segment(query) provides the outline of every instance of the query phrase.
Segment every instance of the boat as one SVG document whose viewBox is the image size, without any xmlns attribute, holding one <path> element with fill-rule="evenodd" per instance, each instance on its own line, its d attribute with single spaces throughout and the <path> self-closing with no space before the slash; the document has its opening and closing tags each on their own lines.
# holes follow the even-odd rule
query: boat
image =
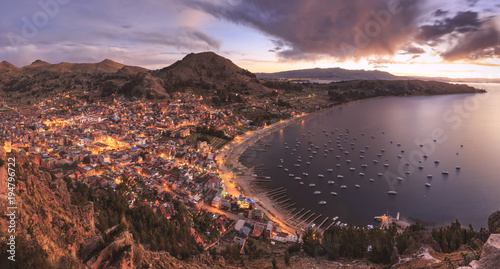
<svg viewBox="0 0 500 269">
<path fill-rule="evenodd" d="M 405 170 L 405 174 L 409 175 L 410 173 L 411 172 L 407 170 L 406 172 Z"/>
<path fill-rule="evenodd" d="M 386 167 L 389 167 L 389 164 L 386 163 L 382 166 Z"/>
<path fill-rule="evenodd" d="M 337 178 L 342 179 L 343 177 L 343 175 L 338 175 Z"/>
<path fill-rule="evenodd" d="M 288 149 L 290 147 L 286 146 L 285 145 L 285 149 Z"/>
<path fill-rule="evenodd" d="M 428 178 L 432 178 L 432 175 L 428 174 L 427 177 Z"/>
<path fill-rule="evenodd" d="M 426 188 L 427 187 L 431 187 L 431 184 L 429 183 L 425 183 Z"/>
<path fill-rule="evenodd" d="M 315 191 L 313 194 L 317 195 L 321 194 L 321 191 Z"/>
<path fill-rule="evenodd" d="M 361 154 L 359 158 L 361 159 L 364 159 L 364 156 L 362 155 Z"/>
<path fill-rule="evenodd" d="M 324 175 L 322 174 L 318 174 L 318 177 L 323 178 L 324 178 Z"/>
<path fill-rule="evenodd" d="M 359 176 L 364 176 L 365 174 L 361 172 L 360 171 Z"/>
<path fill-rule="evenodd" d="M 344 151 L 344 154 L 349 154 L 349 151 Z"/>
<path fill-rule="evenodd" d="M 373 163 L 378 163 L 378 160 L 373 160 Z"/>
<path fill-rule="evenodd" d="M 340 164 L 336 164 L 336 167 L 340 167 L 341 165 Z"/>
<path fill-rule="evenodd" d="M 341 185 L 340 189 L 341 188 L 342 189 L 346 189 L 348 187 L 345 185 Z"/>
<path fill-rule="evenodd" d="M 443 176 L 444 175 L 448 175 L 450 173 L 447 171 L 442 171 Z"/>
<path fill-rule="evenodd" d="M 462 168 L 460 166 L 456 166 L 456 170 L 460 170 Z"/>
<path fill-rule="evenodd" d="M 383 173 L 378 173 L 378 176 L 383 176 Z"/>
<path fill-rule="evenodd" d="M 299 182 L 300 185 L 304 185 L 304 182 Z"/>
<path fill-rule="evenodd" d="M 385 152 L 385 149 L 381 149 L 381 152 Z"/>
<path fill-rule="evenodd" d="M 364 168 L 365 168 L 369 165 L 365 164 L 360 165 Z"/>
<path fill-rule="evenodd" d="M 400 181 L 403 181 L 403 178 L 402 177 L 398 177 L 396 178 Z"/>
<path fill-rule="evenodd" d="M 365 150 L 360 150 L 360 153 L 365 153 Z"/>
<path fill-rule="evenodd" d="M 308 173 L 304 172 L 303 173 L 304 176 L 308 176 Z"/>
<path fill-rule="evenodd" d="M 277 166 L 280 168 L 284 167 L 280 164 L 280 165 Z"/>
<path fill-rule="evenodd" d="M 293 166 L 297 167 L 300 167 L 300 164 L 296 164 Z"/>
<path fill-rule="evenodd" d="M 294 177 L 294 174 L 289 174 L 289 177 Z"/>
<path fill-rule="evenodd" d="M 423 169 L 424 167 L 423 166 L 419 166 L 418 169 Z"/>
<path fill-rule="evenodd" d="M 289 171 L 288 168 L 285 168 L 284 171 Z"/>
<path fill-rule="evenodd" d="M 388 195 L 397 195 L 397 192 L 395 191 L 388 191 Z"/>
<path fill-rule="evenodd" d="M 423 155 L 423 158 L 426 159 L 428 158 L 428 155 Z"/>
<path fill-rule="evenodd" d="M 370 182 L 374 182 L 374 179 L 372 178 L 370 178 Z"/>
<path fill-rule="evenodd" d="M 369 146 L 365 146 L 365 149 L 369 149 Z"/>
<path fill-rule="evenodd" d="M 318 204 L 320 205 L 324 205 L 328 202 L 324 201 L 319 201 Z"/>
<path fill-rule="evenodd" d="M 355 188 L 360 188 L 360 185 L 359 184 L 355 184 Z"/>
<path fill-rule="evenodd" d="M 398 148 L 400 146 L 402 145 L 399 143 L 397 143 Z"/>
<path fill-rule="evenodd" d="M 316 184 L 313 183 L 309 184 L 309 187 L 315 187 L 315 185 Z"/>
<path fill-rule="evenodd" d="M 340 156 L 338 155 L 335 156 L 337 157 L 335 158 L 340 159 Z"/>
<path fill-rule="evenodd" d="M 350 171 L 355 171 L 355 169 L 356 168 L 352 167 L 351 166 Z"/>
<path fill-rule="evenodd" d="M 335 192 L 330 192 L 331 195 L 337 196 L 337 193 Z"/>
<path fill-rule="evenodd" d="M 333 169 L 327 169 L 327 172 L 333 172 Z"/>
<path fill-rule="evenodd" d="M 435 160 L 434 163 L 439 164 L 439 160 Z"/>
<path fill-rule="evenodd" d="M 378 153 L 377 156 L 380 157 L 383 155 L 380 153 Z"/>
<path fill-rule="evenodd" d="M 349 160 L 346 160 L 347 163 L 351 163 L 351 160 L 347 159 Z"/>
<path fill-rule="evenodd" d="M 311 163 L 310 162 L 306 162 L 306 165 L 310 165 Z"/>
<path fill-rule="evenodd" d="M 401 155 L 397 155 L 398 158 L 402 158 L 402 156 Z"/>
<path fill-rule="evenodd" d="M 406 162 L 405 165 L 408 166 L 411 164 L 408 162 Z"/>
<path fill-rule="evenodd" d="M 334 184 L 334 181 L 331 180 L 326 183 L 330 184 Z"/>
<path fill-rule="evenodd" d="M 317 152 L 316 151 L 312 151 L 312 154 L 317 154 Z"/>
<path fill-rule="evenodd" d="M 295 177 L 295 180 L 301 180 L 301 178 L 299 177 Z"/>
</svg>

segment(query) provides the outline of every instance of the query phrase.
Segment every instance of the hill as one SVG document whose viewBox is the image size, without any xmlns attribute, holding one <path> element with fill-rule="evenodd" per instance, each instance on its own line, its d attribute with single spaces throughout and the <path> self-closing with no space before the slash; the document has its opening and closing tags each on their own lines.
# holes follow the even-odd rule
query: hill
<svg viewBox="0 0 500 269">
<path fill-rule="evenodd" d="M 278 78 L 301 80 L 328 80 L 332 81 L 351 80 L 390 80 L 407 79 L 405 78 L 396 76 L 389 73 L 375 70 L 376 71 L 356 70 L 350 70 L 339 68 L 315 68 L 313 69 L 309 69 L 295 70 L 272 73 L 256 73 L 257 77 L 265 79 L 280 79 Z"/>
<path fill-rule="evenodd" d="M 225 90 L 231 92 L 236 92 L 240 93 L 253 94 L 261 92 L 269 92 L 269 89 L 261 85 L 254 74 L 237 66 L 230 60 L 211 52 L 203 52 L 196 54 L 192 53 L 185 56 L 182 60 L 178 61 L 171 65 L 162 69 L 151 71 L 151 74 L 162 79 L 167 87 L 172 91 L 184 88 L 191 88 L 195 87 L 207 90 Z"/>
</svg>

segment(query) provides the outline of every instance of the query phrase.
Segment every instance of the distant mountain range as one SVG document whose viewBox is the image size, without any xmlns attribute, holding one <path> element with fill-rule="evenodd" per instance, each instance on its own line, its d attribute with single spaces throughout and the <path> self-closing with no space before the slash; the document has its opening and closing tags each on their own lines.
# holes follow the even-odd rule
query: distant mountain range
<svg viewBox="0 0 500 269">
<path fill-rule="evenodd" d="M 267 79 L 277 79 L 282 78 L 286 79 L 303 80 L 329 80 L 333 81 L 352 80 L 394 80 L 409 79 L 406 77 L 402 77 L 396 76 L 387 72 L 379 71 L 354 70 L 350 70 L 339 68 L 316 68 L 310 69 L 295 70 L 272 73 L 256 73 L 258 78 Z"/>
<path fill-rule="evenodd" d="M 435 77 L 407 76 L 397 76 L 387 72 L 375 70 L 351 70 L 339 68 L 319 68 L 295 70 L 286 71 L 271 73 L 256 73 L 257 77 L 263 79 L 275 79 L 298 80 L 307 80 L 312 82 L 319 81 L 325 82 L 332 81 L 359 80 L 416 80 L 451 82 L 474 83 L 500 83 L 500 79 L 470 78 L 457 78 Z"/>
</svg>

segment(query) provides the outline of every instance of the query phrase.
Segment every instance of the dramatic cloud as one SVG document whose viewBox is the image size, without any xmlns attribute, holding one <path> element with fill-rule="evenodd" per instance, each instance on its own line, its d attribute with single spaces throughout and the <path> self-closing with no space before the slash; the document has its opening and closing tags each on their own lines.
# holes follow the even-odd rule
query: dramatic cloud
<svg viewBox="0 0 500 269">
<path fill-rule="evenodd" d="M 391 55 L 397 52 L 417 30 L 416 20 L 420 12 L 420 4 L 424 1 L 406 0 L 374 0 L 370 1 L 358 0 L 333 0 L 329 1 L 315 0 L 295 0 L 279 1 L 257 0 L 234 1 L 222 0 L 217 2 L 211 1 L 191 0 L 183 2 L 187 5 L 204 11 L 218 18 L 255 28 L 275 39 L 279 40 L 283 46 L 277 46 L 273 50 L 282 49 L 277 52 L 281 57 L 288 59 L 300 59 L 327 56 L 333 56 L 341 59 L 366 57 L 372 55 Z"/>
<path fill-rule="evenodd" d="M 445 35 L 455 32 L 463 33 L 472 31 L 477 30 L 482 23 L 478 18 L 478 12 L 466 11 L 468 12 L 459 12 L 455 17 L 451 18 L 447 18 L 443 20 L 438 21 L 431 25 L 424 25 L 420 27 L 420 32 L 417 38 L 423 41 L 437 41 Z"/>
<path fill-rule="evenodd" d="M 481 28 L 476 31 L 466 33 L 461 36 L 456 43 L 457 44 L 442 54 L 442 56 L 445 60 L 452 61 L 468 58 L 469 59 L 479 59 L 483 58 L 496 57 L 500 56 L 500 31 L 494 23 L 493 19 L 489 19 L 482 24 Z"/>
<path fill-rule="evenodd" d="M 437 9 L 433 14 L 434 16 L 439 17 L 445 15 L 449 14 L 447 13 L 449 12 L 441 9 Z"/>
</svg>

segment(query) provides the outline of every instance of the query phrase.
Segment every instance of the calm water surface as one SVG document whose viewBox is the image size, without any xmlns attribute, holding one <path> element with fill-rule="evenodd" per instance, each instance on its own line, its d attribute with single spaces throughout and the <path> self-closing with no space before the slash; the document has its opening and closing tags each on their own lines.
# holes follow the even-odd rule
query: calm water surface
<svg viewBox="0 0 500 269">
<path fill-rule="evenodd" d="M 281 187 L 288 189 L 288 196 L 298 209 L 304 208 L 323 215 L 318 222 L 324 218 L 338 216 L 342 222 L 358 225 L 374 224 L 373 217 L 387 212 L 394 216 L 399 212 L 402 216 L 418 218 L 431 225 L 445 225 L 457 219 L 464 225 L 472 224 L 475 228 L 487 227 L 487 217 L 500 208 L 500 84 L 469 84 L 489 91 L 485 94 L 476 94 L 416 97 L 391 97 L 368 100 L 344 106 L 303 121 L 263 138 L 262 142 L 273 145 L 264 152 L 248 149 L 241 161 L 246 165 L 264 164 L 266 176 L 270 176 L 273 180 L 265 186 L 271 189 Z M 398 192 L 395 196 L 386 194 L 390 190 Z M 327 205 L 318 205 L 318 201 L 326 201 Z M 448 171 L 449 175 L 443 175 L 442 171 Z M 325 178 L 320 178 L 317 174 L 323 174 Z M 345 185 L 347 189 L 341 189 L 340 185 Z M 319 196 L 313 193 L 321 190 Z M 313 182 L 316 187 L 308 187 Z M 337 192 L 336 197 L 329 192 Z M 277 168 L 280 163 L 284 168 Z M 432 179 L 426 178 L 431 173 Z M 330 180 L 336 183 L 327 184 Z"/>
</svg>

